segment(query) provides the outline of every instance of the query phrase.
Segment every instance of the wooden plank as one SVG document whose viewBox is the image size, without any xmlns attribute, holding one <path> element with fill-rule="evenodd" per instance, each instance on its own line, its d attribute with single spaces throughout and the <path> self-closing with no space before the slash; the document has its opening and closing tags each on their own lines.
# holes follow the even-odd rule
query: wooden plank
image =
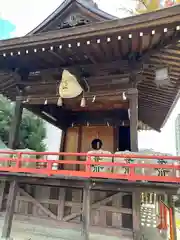
<svg viewBox="0 0 180 240">
<path fill-rule="evenodd" d="M 99 210 L 95 208 L 92 207 L 91 212 L 91 225 L 95 225 L 95 226 L 99 225 L 100 217 Z M 97 201 L 98 200 L 100 199 L 97 199 L 97 191 L 91 191 L 91 203 L 93 203 Z"/>
<path fill-rule="evenodd" d="M 25 201 L 20 200 L 19 202 L 18 209 L 19 213 L 22 214 L 28 215 L 28 210 L 29 202 L 27 200 Z M 25 188 L 28 193 L 30 193 L 31 186 L 29 185 L 25 185 Z M 18 200 L 18 196 L 17 195 L 16 200 Z"/>
<path fill-rule="evenodd" d="M 65 188 L 61 188 L 59 189 L 59 193 L 58 208 L 57 219 L 60 220 L 62 220 L 64 216 L 65 199 L 65 195 L 66 191 L 65 193 Z"/>
<path fill-rule="evenodd" d="M 43 204 L 40 203 L 29 194 L 24 190 L 21 188 L 19 188 L 19 192 L 30 199 L 34 204 L 38 207 L 46 214 L 50 217 L 55 220 L 57 220 L 57 216 L 54 214 L 48 209 L 41 205 Z"/>
<path fill-rule="evenodd" d="M 72 189 L 72 200 L 71 211 L 72 215 L 74 213 L 80 212 L 82 208 L 82 204 L 81 203 L 82 199 L 83 195 L 82 197 L 82 193 L 81 189 Z M 75 219 L 73 220 L 77 220 L 75 221 L 80 222 L 80 220 L 79 216 Z M 66 206 L 66 203 L 65 204 Z"/>
<path fill-rule="evenodd" d="M 105 209 L 100 207 L 99 210 L 99 216 L 100 220 L 99 218 L 100 223 L 99 221 L 100 226 L 105 227 L 106 227 L 107 223 L 106 225 L 106 210 Z M 99 194 L 101 198 L 102 200 L 102 198 L 106 198 L 107 194 L 106 192 L 99 192 Z M 103 207 L 105 207 L 104 205 Z"/>
<path fill-rule="evenodd" d="M 90 220 L 90 183 L 88 182 L 86 182 L 83 190 L 83 202 L 82 219 L 82 231 L 83 239 L 85 240 L 89 240 L 90 238 L 89 234 Z"/>
<path fill-rule="evenodd" d="M 41 201 L 46 198 L 46 199 L 49 198 L 50 194 L 50 187 L 48 186 L 43 186 L 43 187 L 38 185 L 34 187 L 34 196 L 33 196 L 36 200 L 42 204 L 42 202 Z M 46 215 L 43 210 L 38 207 L 39 206 L 33 205 L 33 215 L 39 217 L 46 217 Z M 47 203 L 43 204 L 44 207 L 48 209 L 49 207 L 49 203 Z"/>
<path fill-rule="evenodd" d="M 121 228 L 122 226 L 122 211 L 120 214 L 117 210 L 116 212 L 112 213 L 112 227 Z M 114 208 L 119 210 L 120 208 L 121 210 L 122 204 L 122 194 L 121 194 L 117 195 L 117 196 L 113 198 L 112 205 Z"/>
<path fill-rule="evenodd" d="M 101 205 L 105 205 L 106 204 L 110 201 L 112 201 L 113 196 L 115 196 L 120 193 L 116 193 L 114 194 L 113 192 L 113 194 L 107 197 L 106 198 L 96 202 L 91 205 L 91 209 L 92 207 L 95 208 L 100 208 Z M 71 221 L 69 220 L 73 219 L 82 214 L 82 211 L 78 212 L 80 213 L 74 213 L 67 216 L 62 219 L 65 221 Z"/>
<path fill-rule="evenodd" d="M 98 209 L 101 210 L 108 212 L 106 211 L 111 211 L 113 213 L 122 213 L 131 214 L 132 212 L 132 210 L 127 208 L 119 207 L 108 206 L 100 205 Z M 80 202 L 69 201 L 65 201 L 63 205 L 64 206 L 72 208 L 72 207 L 74 208 L 81 209 L 82 205 L 82 203 Z M 59 200 L 51 199 L 42 199 L 41 202 L 41 204 L 54 205 L 60 205 L 59 202 Z M 17 195 L 16 200 L 20 201 L 24 201 L 29 203 L 33 203 L 33 201 L 27 197 L 23 196 L 18 196 Z M 97 207 L 92 205 L 91 208 L 92 211 L 97 209 Z M 120 192 L 120 196 L 126 195 L 128 194 L 121 194 Z M 4 198 L 7 199 L 7 197 Z"/>
<path fill-rule="evenodd" d="M 2 230 L 2 238 L 7 239 L 11 238 L 10 237 L 11 230 L 12 226 L 13 217 L 15 205 L 15 202 L 18 189 L 18 185 L 16 180 L 15 180 L 11 182 L 10 187 L 6 209 L 5 217 Z"/>
</svg>

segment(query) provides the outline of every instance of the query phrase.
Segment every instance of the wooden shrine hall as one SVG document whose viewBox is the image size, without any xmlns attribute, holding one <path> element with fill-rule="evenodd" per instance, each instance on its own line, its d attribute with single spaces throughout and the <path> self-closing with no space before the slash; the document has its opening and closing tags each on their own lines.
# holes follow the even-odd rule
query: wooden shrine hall
<svg viewBox="0 0 180 240">
<path fill-rule="evenodd" d="M 169 208 L 172 213 L 170 220 L 170 226 L 171 240 L 177 239 L 173 211 L 172 195 L 176 195 L 180 180 L 178 173 L 180 164 L 170 164 L 165 166 L 169 171 L 169 175 L 157 175 L 146 169 L 159 169 L 161 165 L 154 165 L 147 160 L 164 159 L 178 162 L 180 157 L 156 156 L 149 156 L 141 155 L 138 151 L 138 130 L 160 130 L 166 122 L 179 97 L 180 77 L 180 5 L 145 14 L 119 19 L 104 12 L 91 0 L 65 0 L 49 17 L 26 36 L 0 41 L 0 90 L 2 94 L 12 101 L 16 102 L 15 111 L 9 138 L 9 147 L 15 157 L 3 157 L 9 152 L 0 152 L 0 175 L 1 186 L 0 205 L 1 211 L 5 211 L 5 217 L 2 234 L 2 239 L 10 239 L 13 214 L 31 217 L 39 224 L 39 219 L 47 220 L 49 225 L 52 220 L 62 226 L 68 222 L 72 227 L 79 226 L 82 222 L 82 234 L 85 240 L 89 240 L 91 232 L 105 233 L 117 236 L 121 239 L 133 239 L 140 240 L 142 236 L 138 235 L 141 229 L 140 218 L 140 205 L 142 192 L 157 194 L 156 201 L 168 199 Z M 23 153 L 15 151 L 17 145 L 19 128 L 21 120 L 23 108 L 25 108 L 61 129 L 63 133 L 59 153 L 25 153 L 30 155 L 34 154 L 39 157 L 34 159 L 23 157 Z M 99 155 L 103 160 L 112 159 L 105 162 L 91 162 L 98 155 L 91 148 L 92 140 L 101 140 L 103 151 Z M 122 158 L 141 159 L 136 162 L 117 162 Z M 49 155 L 60 156 L 58 161 L 49 161 L 45 158 Z M 125 173 L 114 169 L 123 167 L 130 169 Z M 94 166 L 105 166 L 102 171 L 94 171 Z M 145 174 L 138 172 L 137 168 L 145 170 Z"/>
</svg>

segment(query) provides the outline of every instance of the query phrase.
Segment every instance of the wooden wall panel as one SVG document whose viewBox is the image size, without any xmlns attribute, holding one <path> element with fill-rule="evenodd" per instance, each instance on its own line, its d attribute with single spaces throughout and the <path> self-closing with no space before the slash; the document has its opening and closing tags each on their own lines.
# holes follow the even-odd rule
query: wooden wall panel
<svg viewBox="0 0 180 240">
<path fill-rule="evenodd" d="M 82 127 L 82 133 L 81 150 L 82 152 L 86 152 L 90 150 L 91 150 L 91 143 L 93 139 L 98 138 L 102 140 L 103 144 L 103 149 L 107 151 L 113 152 L 114 148 L 114 134 L 113 127 L 103 126 L 88 126 L 90 127 L 85 126 L 87 127 Z"/>
<path fill-rule="evenodd" d="M 83 152 L 85 153 L 91 150 L 91 143 L 93 139 L 98 138 L 102 140 L 103 144 L 103 149 L 107 151 L 114 152 L 114 131 L 113 127 L 109 126 L 84 126 L 82 127 L 76 127 L 68 128 L 67 132 L 66 133 L 66 137 L 65 141 L 64 150 L 66 152 Z M 64 169 L 69 170 L 79 170 L 77 169 L 84 170 L 86 166 L 80 165 L 82 166 L 72 165 L 68 165 L 64 164 Z M 68 157 L 64 157 L 64 160 L 80 160 L 84 161 L 86 157 L 79 157 L 81 158 L 76 157 L 72 157 L 66 156 Z"/>
<path fill-rule="evenodd" d="M 18 191 L 19 193 L 16 199 L 16 206 L 18 206 L 15 212 L 22 215 L 36 217 L 37 219 L 41 218 L 58 221 L 56 222 L 60 225 L 60 221 L 66 222 L 70 222 L 81 223 L 81 214 L 80 212 L 82 208 L 82 189 L 53 187 L 48 186 L 32 185 L 22 185 Z M 91 190 L 91 225 L 102 227 L 120 228 L 123 227 L 130 229 L 132 229 L 132 194 L 112 192 L 105 191 Z M 5 211 L 7 205 L 5 205 L 1 211 Z M 7 193 L 6 193 L 3 200 L 7 200 Z"/>
</svg>

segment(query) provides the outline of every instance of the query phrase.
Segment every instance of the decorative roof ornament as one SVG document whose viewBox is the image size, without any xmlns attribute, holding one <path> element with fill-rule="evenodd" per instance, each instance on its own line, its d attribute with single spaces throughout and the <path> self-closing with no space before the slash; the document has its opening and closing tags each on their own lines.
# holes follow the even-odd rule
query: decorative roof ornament
<svg viewBox="0 0 180 240">
<path fill-rule="evenodd" d="M 90 6 L 98 8 L 98 4 L 93 1 L 95 0 L 81 0 L 81 1 L 90 5 Z"/>
</svg>

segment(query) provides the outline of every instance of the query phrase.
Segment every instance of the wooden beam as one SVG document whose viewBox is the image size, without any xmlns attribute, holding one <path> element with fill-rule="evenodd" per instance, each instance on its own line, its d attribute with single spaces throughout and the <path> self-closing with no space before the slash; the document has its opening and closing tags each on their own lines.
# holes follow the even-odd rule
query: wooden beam
<svg viewBox="0 0 180 240">
<path fill-rule="evenodd" d="M 138 134 L 137 130 L 138 126 L 138 93 L 137 89 L 130 89 L 128 92 L 129 97 L 130 115 L 130 133 L 131 151 L 136 152 L 138 151 Z"/>
<path fill-rule="evenodd" d="M 83 190 L 83 202 L 82 219 L 82 233 L 84 240 L 89 240 L 90 238 L 89 228 L 90 226 L 90 191 L 91 193 L 90 188 L 90 182 L 86 182 L 84 187 Z"/>
<path fill-rule="evenodd" d="M 5 217 L 2 230 L 2 238 L 6 240 L 7 238 L 7 240 L 11 237 L 10 236 L 12 225 L 13 217 L 15 205 L 16 196 L 17 196 L 18 185 L 16 180 L 15 180 L 11 182 L 8 197 L 6 209 Z"/>
<path fill-rule="evenodd" d="M 19 188 L 19 192 L 23 195 L 29 198 L 32 202 L 32 203 L 36 205 L 36 207 L 38 207 L 46 214 L 50 217 L 55 220 L 57 220 L 57 216 L 54 214 L 48 209 L 44 207 L 44 206 L 31 196 L 31 195 L 21 188 Z"/>
<path fill-rule="evenodd" d="M 107 123 L 108 121 L 110 125 L 115 125 L 119 123 L 121 121 L 126 121 L 128 125 L 129 123 L 127 111 L 128 110 L 122 109 L 118 109 L 112 110 L 108 109 L 107 111 L 102 110 L 102 111 L 98 110 L 94 111 L 78 112 L 72 112 L 70 116 L 71 121 L 69 127 L 70 125 L 71 127 L 72 123 L 76 125 L 86 125 L 88 121 L 89 123 L 90 124 L 103 124 L 107 125 Z"/>
<path fill-rule="evenodd" d="M 114 193 L 107 197 L 101 200 L 96 202 L 91 205 L 91 208 L 100 208 L 101 205 L 104 205 L 113 200 L 112 199 L 112 198 L 120 193 L 118 192 L 119 193 Z M 82 213 L 82 211 L 78 213 L 73 213 L 63 218 L 64 221 L 69 221 L 81 215 Z"/>
</svg>

